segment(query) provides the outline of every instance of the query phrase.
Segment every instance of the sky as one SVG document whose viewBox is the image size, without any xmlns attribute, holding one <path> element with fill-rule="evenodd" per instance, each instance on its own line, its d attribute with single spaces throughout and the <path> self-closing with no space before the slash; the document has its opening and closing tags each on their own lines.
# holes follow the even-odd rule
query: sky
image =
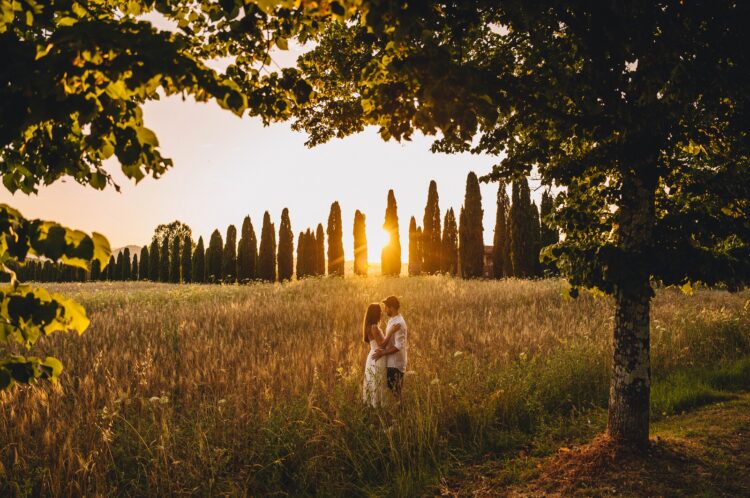
<svg viewBox="0 0 750 498">
<path fill-rule="evenodd" d="M 108 162 L 108 169 L 122 189 L 118 194 L 113 188 L 97 191 L 68 179 L 40 189 L 38 195 L 12 194 L 0 188 L 0 203 L 10 204 L 27 217 L 55 220 L 69 227 L 106 234 L 112 247 L 149 244 L 156 225 L 179 220 L 191 226 L 195 241 L 202 236 L 206 245 L 213 229 L 219 229 L 225 238 L 227 226 L 233 223 L 239 231 L 244 217 L 249 214 L 259 237 L 264 211 L 268 210 L 277 229 L 283 207 L 289 208 L 295 240 L 299 232 L 323 222 L 325 228 L 331 203 L 338 200 L 342 210 L 346 260 L 353 258 L 353 216 L 358 208 L 366 217 L 370 261 L 378 261 L 381 247 L 387 240 L 382 228 L 388 189 L 394 189 L 397 201 L 404 261 L 407 257 L 409 218 L 414 215 L 421 226 L 430 179 L 437 181 L 442 217 L 449 207 L 453 207 L 457 217 L 463 201 L 467 172 L 473 171 L 480 176 L 489 172 L 499 158 L 489 156 L 465 154 L 448 155 L 430 153 L 431 138 L 417 135 L 409 143 L 383 142 L 375 128 L 310 149 L 305 146 L 305 134 L 292 131 L 288 122 L 264 127 L 258 118 L 239 118 L 214 103 L 197 103 L 177 96 L 147 103 L 144 110 L 145 125 L 155 131 L 160 141 L 162 154 L 174 160 L 174 167 L 159 179 L 146 178 L 136 185 L 122 175 L 116 162 Z M 481 184 L 484 213 L 484 238 L 487 245 L 492 244 L 497 184 Z M 281 65 L 288 65 L 297 55 L 294 50 L 276 56 Z M 538 205 L 541 194 L 538 183 L 531 180 L 532 194 Z"/>
</svg>

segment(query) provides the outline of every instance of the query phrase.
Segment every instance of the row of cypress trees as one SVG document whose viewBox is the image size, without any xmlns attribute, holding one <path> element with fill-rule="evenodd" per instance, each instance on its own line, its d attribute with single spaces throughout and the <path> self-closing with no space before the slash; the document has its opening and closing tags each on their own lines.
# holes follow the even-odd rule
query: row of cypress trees
<svg viewBox="0 0 750 498">
<path fill-rule="evenodd" d="M 431 181 L 428 190 L 427 204 L 425 208 L 422 226 L 418 226 L 415 217 L 410 218 L 409 235 L 409 274 L 414 275 L 444 273 L 461 276 L 465 278 L 475 278 L 484 276 L 483 212 L 478 177 L 471 171 L 467 177 L 464 203 L 460 210 L 458 225 L 453 208 L 447 210 L 441 224 L 441 215 L 436 181 Z"/>
<path fill-rule="evenodd" d="M 269 213 L 265 211 L 259 243 L 249 215 L 243 221 L 238 243 L 236 226 L 228 226 L 225 241 L 218 229 L 213 231 L 207 249 L 201 236 L 195 245 L 189 234 L 157 238 L 131 258 L 130 249 L 125 247 L 102 271 L 97 261 L 93 264 L 90 273 L 43 261 L 32 261 L 18 270 L 23 280 L 58 281 L 108 280 L 114 281 L 143 280 L 177 283 L 244 283 L 256 280 L 271 282 L 327 275 L 343 277 L 345 273 L 342 216 L 339 202 L 331 204 L 326 230 L 321 223 L 298 234 L 295 267 L 294 240 L 288 208 L 282 211 L 278 235 Z M 483 238 L 483 213 L 479 180 L 474 172 L 467 175 L 464 203 L 460 210 L 458 224 L 452 207 L 441 217 L 437 185 L 434 180 L 429 183 L 427 201 L 421 227 L 412 216 L 409 226 L 409 275 L 445 273 L 470 279 L 485 276 L 485 248 Z M 540 214 L 531 198 L 527 179 L 512 182 L 512 202 L 508 197 L 505 183 L 499 186 L 497 197 L 497 212 L 492 252 L 492 276 L 496 278 L 541 276 L 554 270 L 539 263 L 540 248 L 558 242 L 558 232 L 540 221 Z M 389 189 L 383 227 L 390 236 L 381 254 L 382 275 L 398 276 L 401 272 L 401 250 L 397 204 L 394 191 Z M 358 210 L 354 213 L 354 274 L 368 275 L 368 257 L 365 214 Z M 554 199 L 549 192 L 544 192 L 541 203 L 541 216 L 544 220 L 553 210 Z"/>
<path fill-rule="evenodd" d="M 549 191 L 543 192 L 539 210 L 535 203 L 531 201 L 528 182 L 525 178 L 511 183 L 512 201 L 508 197 L 505 183 L 500 184 L 497 196 L 497 210 L 492 254 L 493 278 L 512 277 L 527 278 L 555 274 L 557 269 L 552 264 L 540 262 L 540 252 L 542 248 L 559 242 L 559 232 L 550 226 L 549 220 L 554 208 L 554 198 Z"/>
<path fill-rule="evenodd" d="M 467 177 L 464 203 L 460 211 L 458 229 L 453 208 L 446 212 L 441 233 L 441 216 L 436 182 L 432 181 L 429 186 L 422 227 L 417 224 L 415 217 L 411 218 L 409 228 L 409 275 L 444 273 L 455 275 L 459 274 L 464 278 L 476 278 L 485 276 L 485 249 L 483 237 L 483 213 L 479 181 L 475 173 L 470 172 Z M 500 183 L 497 196 L 497 211 L 492 250 L 492 269 L 490 275 L 495 278 L 512 277 L 530 278 L 553 273 L 554 267 L 540 263 L 540 252 L 543 247 L 557 243 L 559 239 L 559 233 L 546 222 L 553 209 L 554 198 L 548 190 L 543 193 L 541 203 L 541 217 L 545 222 L 540 222 L 540 213 L 530 196 L 530 189 L 526 178 L 512 182 L 512 204 L 507 194 L 506 184 Z"/>
</svg>

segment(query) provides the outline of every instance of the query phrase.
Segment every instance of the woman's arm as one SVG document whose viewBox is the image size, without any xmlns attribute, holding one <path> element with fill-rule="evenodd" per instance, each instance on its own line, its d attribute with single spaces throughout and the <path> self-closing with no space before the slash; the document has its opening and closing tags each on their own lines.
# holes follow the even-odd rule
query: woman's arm
<svg viewBox="0 0 750 498">
<path fill-rule="evenodd" d="M 379 346 L 383 346 L 386 345 L 393 335 L 401 328 L 401 324 L 397 322 L 385 336 L 382 343 L 378 342 Z"/>
<path fill-rule="evenodd" d="M 382 332 L 376 324 L 371 325 L 370 333 L 371 339 L 374 339 L 378 345 L 382 347 L 386 342 L 387 339 L 383 336 Z"/>
</svg>

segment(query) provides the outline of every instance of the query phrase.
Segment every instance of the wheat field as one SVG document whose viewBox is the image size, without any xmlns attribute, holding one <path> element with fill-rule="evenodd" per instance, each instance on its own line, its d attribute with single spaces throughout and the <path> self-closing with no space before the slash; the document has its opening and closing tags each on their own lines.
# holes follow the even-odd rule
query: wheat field
<svg viewBox="0 0 750 498">
<path fill-rule="evenodd" d="M 310 495 L 333 496 L 409 495 L 421 493 L 451 462 L 477 454 L 503 454 L 543 430 L 582 413 L 601 414 L 607 400 L 613 306 L 610 299 L 584 294 L 575 300 L 563 297 L 564 281 L 466 281 L 438 276 L 409 278 L 306 279 L 297 283 L 213 286 L 130 283 L 59 284 L 51 287 L 81 300 L 93 322 L 85 335 L 48 337 L 38 353 L 55 353 L 67 366 L 60 384 L 22 388 L 0 395 L 0 494 L 15 496 L 215 496 Z M 654 302 L 652 328 L 653 411 L 656 418 L 722 397 L 726 390 L 750 389 L 750 292 L 730 293 L 702 289 L 689 296 L 672 289 L 660 289 Z M 409 328 L 409 364 L 402 403 L 374 411 L 361 404 L 362 371 L 368 347 L 361 340 L 361 319 L 367 304 L 391 294 L 399 295 Z"/>
</svg>

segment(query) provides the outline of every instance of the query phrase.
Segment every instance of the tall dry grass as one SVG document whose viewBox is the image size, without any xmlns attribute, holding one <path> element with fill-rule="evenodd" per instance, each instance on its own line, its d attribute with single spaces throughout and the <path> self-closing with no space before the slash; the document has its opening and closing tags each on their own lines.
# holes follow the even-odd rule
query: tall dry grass
<svg viewBox="0 0 750 498">
<path fill-rule="evenodd" d="M 556 420 L 606 404 L 613 309 L 611 300 L 584 295 L 574 301 L 563 297 L 563 281 L 465 281 L 442 277 L 414 278 L 314 279 L 280 285 L 202 286 L 135 283 L 70 284 L 57 286 L 85 303 L 93 324 L 84 336 L 60 336 L 42 342 L 67 365 L 60 385 L 17 389 L 0 397 L 0 494 L 61 496 L 78 495 L 335 495 L 414 495 L 453 459 L 480 452 L 503 453 Z M 731 367 L 729 384 L 741 389 L 750 370 L 735 363 L 750 354 L 750 291 L 736 294 L 702 290 L 689 297 L 673 290 L 660 290 L 653 306 L 653 361 L 656 415 L 683 408 L 694 384 L 679 377 Z M 403 402 L 375 412 L 360 403 L 362 374 L 367 348 L 360 338 L 360 323 L 366 304 L 391 294 L 400 295 L 410 332 L 409 366 Z M 714 389 L 708 376 L 694 375 L 708 390 Z"/>
</svg>

